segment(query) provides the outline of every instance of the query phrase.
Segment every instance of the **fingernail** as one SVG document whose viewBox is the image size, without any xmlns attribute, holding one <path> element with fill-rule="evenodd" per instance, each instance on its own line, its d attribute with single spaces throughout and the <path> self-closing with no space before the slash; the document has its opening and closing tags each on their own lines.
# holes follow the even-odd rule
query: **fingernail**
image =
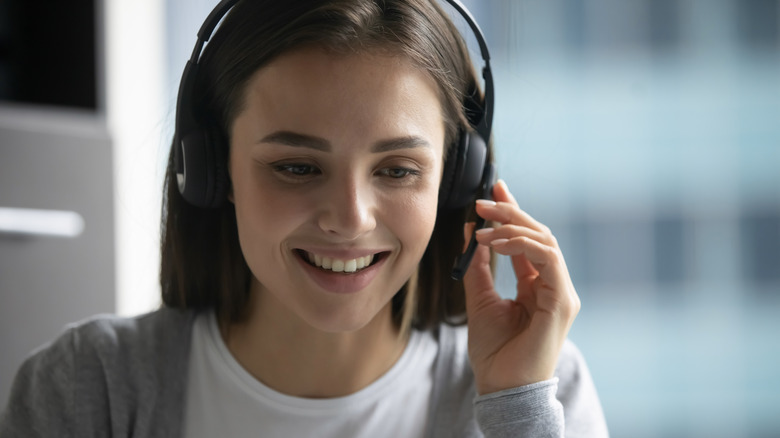
<svg viewBox="0 0 780 438">
<path fill-rule="evenodd" d="M 494 231 L 494 229 L 489 227 L 485 228 L 483 228 L 476 231 L 476 234 L 484 234 L 489 233 Z"/>
<path fill-rule="evenodd" d="M 484 206 L 495 206 L 496 204 L 497 203 L 491 200 L 480 199 L 475 202 L 478 204 Z"/>
<path fill-rule="evenodd" d="M 499 239 L 497 239 L 490 242 L 491 246 L 499 246 L 504 244 L 508 242 L 510 240 L 503 238 Z"/>
</svg>

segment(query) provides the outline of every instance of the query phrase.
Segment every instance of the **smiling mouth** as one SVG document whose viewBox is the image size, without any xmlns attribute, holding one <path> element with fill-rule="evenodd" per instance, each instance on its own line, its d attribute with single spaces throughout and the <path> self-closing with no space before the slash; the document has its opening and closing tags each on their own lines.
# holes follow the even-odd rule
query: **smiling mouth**
<svg viewBox="0 0 780 438">
<path fill-rule="evenodd" d="M 316 254 L 298 249 L 296 251 L 302 259 L 311 265 L 327 271 L 343 273 L 355 273 L 375 264 L 384 256 L 384 252 L 351 259 L 339 259 Z"/>
</svg>

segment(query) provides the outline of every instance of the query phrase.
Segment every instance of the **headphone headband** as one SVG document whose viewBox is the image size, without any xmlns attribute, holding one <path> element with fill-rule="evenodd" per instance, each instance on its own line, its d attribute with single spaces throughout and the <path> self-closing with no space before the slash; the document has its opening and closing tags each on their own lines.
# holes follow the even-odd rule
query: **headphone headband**
<svg viewBox="0 0 780 438">
<path fill-rule="evenodd" d="M 204 47 L 223 18 L 239 0 L 222 0 L 210 13 L 199 30 L 197 42 L 183 72 L 177 101 L 174 143 L 174 165 L 179 191 L 185 200 L 195 206 L 208 208 L 220 206 L 226 198 L 230 180 L 227 175 L 226 147 L 220 145 L 220 134 L 199 126 L 195 118 L 193 102 L 194 86 L 200 59 Z M 470 126 L 475 132 L 460 130 L 458 137 L 448 150 L 440 188 L 438 206 L 440 210 L 452 210 L 464 208 L 477 197 L 490 198 L 493 181 L 494 167 L 488 156 L 494 105 L 494 88 L 488 48 L 481 30 L 471 14 L 459 0 L 446 0 L 465 20 L 476 38 L 484 64 L 482 75 L 484 82 L 484 93 L 481 103 L 477 96 L 465 96 L 464 109 Z M 451 276 L 457 280 L 461 279 L 466 270 L 477 247 L 476 237 L 473 233 L 466 252 L 457 259 Z M 482 228 L 485 222 L 480 217 L 474 230 Z"/>
<path fill-rule="evenodd" d="M 199 63 L 204 47 L 223 18 L 240 0 L 222 0 L 208 15 L 198 32 L 198 39 L 182 75 L 177 102 L 174 141 L 174 165 L 179 191 L 189 203 L 202 207 L 217 207 L 224 201 L 224 193 L 230 183 L 225 181 L 226 165 L 219 160 L 225 152 L 214 146 L 220 134 L 201 128 L 195 117 L 194 90 Z M 445 172 L 439 204 L 441 208 L 460 208 L 473 198 L 477 186 L 484 186 L 480 181 L 481 176 L 490 174 L 486 157 L 487 143 L 490 138 L 494 103 L 494 90 L 489 51 L 481 30 L 471 14 L 459 0 L 446 0 L 464 19 L 476 38 L 484 64 L 482 71 L 484 83 L 484 94 L 481 103 L 476 96 L 465 96 L 468 100 L 464 102 L 470 127 L 476 131 L 475 135 L 462 131 L 458 140 L 463 146 L 450 147 L 451 152 L 446 161 L 453 162 L 451 172 Z M 476 142 L 482 142 L 477 147 L 470 147 Z"/>
<path fill-rule="evenodd" d="M 185 125 L 187 120 L 181 116 L 192 108 L 190 98 L 194 81 L 195 72 L 205 44 L 213 34 L 220 21 L 239 0 L 221 0 L 219 4 L 210 12 L 197 33 L 198 39 L 190 57 L 185 67 L 180 85 L 177 103 L 177 113 L 175 131 L 175 142 L 179 148 L 180 137 L 183 132 L 194 127 Z M 492 72 L 490 65 L 490 54 L 482 31 L 470 12 L 459 0 L 444 0 L 450 5 L 462 16 L 470 28 L 477 41 L 484 64 L 482 71 L 482 75 L 484 82 L 484 97 L 481 103 L 481 117 L 473 123 L 473 127 L 483 139 L 490 139 L 494 106 L 494 90 Z M 184 171 L 177 164 L 177 172 Z"/>
</svg>

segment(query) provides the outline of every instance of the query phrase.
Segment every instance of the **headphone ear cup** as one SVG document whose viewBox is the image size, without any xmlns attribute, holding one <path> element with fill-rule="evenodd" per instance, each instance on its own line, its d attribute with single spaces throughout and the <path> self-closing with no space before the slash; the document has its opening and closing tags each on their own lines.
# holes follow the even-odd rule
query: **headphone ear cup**
<svg viewBox="0 0 780 438">
<path fill-rule="evenodd" d="M 230 183 L 227 167 L 227 145 L 222 135 L 216 130 L 210 130 L 207 135 L 209 140 L 206 145 L 211 155 L 209 163 L 211 170 L 211 184 L 209 194 L 209 206 L 212 208 L 219 208 L 227 199 Z"/>
<path fill-rule="evenodd" d="M 487 146 L 483 138 L 475 132 L 461 131 L 456 143 L 457 147 L 451 148 L 445 166 L 439 199 L 439 207 L 445 209 L 457 209 L 462 208 L 473 202 L 479 192 L 483 180 L 487 155 Z"/>
<path fill-rule="evenodd" d="M 220 136 L 210 131 L 196 130 L 189 133 L 182 138 L 181 143 L 183 174 L 178 177 L 179 190 L 186 201 L 198 207 L 207 208 L 219 207 L 226 198 L 229 184 L 226 170 L 225 155 L 220 146 Z"/>
<path fill-rule="evenodd" d="M 453 182 L 459 166 L 459 160 L 461 156 L 461 151 L 465 148 L 462 143 L 463 137 L 463 132 L 459 131 L 456 141 L 451 144 L 444 162 L 444 167 L 440 186 L 438 206 L 439 209 L 449 209 L 449 203 L 452 191 Z"/>
</svg>

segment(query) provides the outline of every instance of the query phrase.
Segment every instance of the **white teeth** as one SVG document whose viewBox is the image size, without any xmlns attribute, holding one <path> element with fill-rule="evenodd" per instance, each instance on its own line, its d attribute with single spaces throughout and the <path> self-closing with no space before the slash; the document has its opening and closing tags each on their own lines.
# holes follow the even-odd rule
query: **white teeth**
<svg viewBox="0 0 780 438">
<path fill-rule="evenodd" d="M 335 259 L 328 257 L 306 252 L 306 256 L 311 263 L 319 267 L 336 272 L 343 272 L 352 273 L 369 266 L 373 260 L 374 254 L 354 259 L 345 260 Z"/>
</svg>

